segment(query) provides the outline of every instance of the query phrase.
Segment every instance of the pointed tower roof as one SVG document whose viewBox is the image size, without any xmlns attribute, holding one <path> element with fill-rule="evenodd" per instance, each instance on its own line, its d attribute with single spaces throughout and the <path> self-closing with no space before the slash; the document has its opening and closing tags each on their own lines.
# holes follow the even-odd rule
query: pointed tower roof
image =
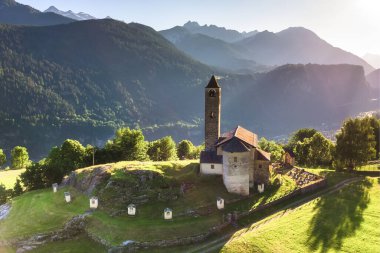
<svg viewBox="0 0 380 253">
<path fill-rule="evenodd" d="M 207 86 L 205 87 L 208 88 L 220 88 L 220 87 L 217 82 L 217 81 L 214 75 L 213 74 Z"/>
</svg>

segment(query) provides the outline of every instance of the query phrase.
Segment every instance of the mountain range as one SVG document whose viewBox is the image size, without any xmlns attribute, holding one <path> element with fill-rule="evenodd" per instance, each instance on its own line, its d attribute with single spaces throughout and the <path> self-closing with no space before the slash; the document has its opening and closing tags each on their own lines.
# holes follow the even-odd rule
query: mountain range
<svg viewBox="0 0 380 253">
<path fill-rule="evenodd" d="M 37 10 L 29 6 L 17 3 L 13 0 L 0 0 L 0 23 L 4 24 L 27 25 L 43 26 L 48 25 L 63 24 L 75 21 L 69 18 L 64 17 L 55 13 L 44 13 Z"/>
<path fill-rule="evenodd" d="M 53 146 L 68 138 L 78 139 L 83 143 L 100 144 L 112 135 L 115 129 L 122 126 L 141 127 L 149 140 L 171 134 L 177 141 L 184 138 L 189 139 L 199 145 L 203 139 L 204 88 L 212 74 L 216 74 L 223 89 L 222 104 L 222 130 L 226 131 L 238 124 L 267 137 L 290 133 L 297 128 L 339 125 L 344 118 L 377 107 L 371 101 L 375 88 L 368 85 L 363 67 L 349 64 L 329 65 L 307 64 L 287 64 L 283 66 L 266 66 L 247 59 L 247 65 L 266 70 L 256 73 L 236 71 L 230 68 L 211 67 L 196 60 L 182 51 L 169 41 L 163 31 L 159 33 L 150 27 L 134 23 L 128 24 L 110 19 L 73 22 L 70 18 L 68 23 L 53 25 L 55 21 L 45 26 L 24 26 L 0 25 L 0 133 L 0 147 L 5 148 L 7 153 L 13 146 L 20 145 L 28 147 L 34 160 L 41 157 Z M 178 27 L 191 36 L 203 38 L 206 42 L 211 39 L 231 51 L 230 59 L 244 57 L 239 50 L 253 38 L 267 34 L 262 32 L 232 43 L 207 35 L 189 32 L 185 27 Z M 37 12 L 42 17 L 52 14 Z M 285 39 L 286 35 L 273 35 Z M 29 25 L 36 25 L 33 19 Z M 13 2 L 0 0 L 0 3 Z M 207 29 L 216 27 L 206 25 Z M 2 9 L 13 8 L 11 5 Z"/>
<path fill-rule="evenodd" d="M 83 12 L 75 13 L 72 11 L 71 10 L 67 11 L 66 12 L 58 9 L 54 6 L 50 6 L 49 8 L 44 11 L 44 13 L 55 13 L 57 14 L 71 19 L 80 21 L 85 20 L 96 19 L 95 17 L 89 14 Z"/>
<path fill-rule="evenodd" d="M 211 28 L 216 29 L 215 27 L 201 26 L 197 23 L 193 22 L 188 22 L 183 27 L 177 26 L 170 29 L 161 31 L 161 34 L 170 41 L 178 48 L 194 58 L 204 63 L 223 69 L 227 69 L 239 72 L 247 72 L 246 69 L 256 72 L 268 69 L 272 66 L 278 66 L 286 64 L 306 64 L 310 63 L 321 64 L 350 64 L 363 66 L 367 74 L 375 69 L 358 56 L 335 47 L 320 38 L 313 32 L 302 27 L 292 27 L 277 33 L 267 31 L 259 32 L 256 31 L 244 34 L 222 28 L 222 31 L 228 31 L 229 36 L 215 36 L 215 32 L 206 33 Z"/>
</svg>

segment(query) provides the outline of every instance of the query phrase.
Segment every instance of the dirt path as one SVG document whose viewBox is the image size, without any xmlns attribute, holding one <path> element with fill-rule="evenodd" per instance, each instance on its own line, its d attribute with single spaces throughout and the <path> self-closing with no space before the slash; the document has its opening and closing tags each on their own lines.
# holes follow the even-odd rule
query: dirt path
<svg viewBox="0 0 380 253">
<path fill-rule="evenodd" d="M 321 191 L 291 203 L 285 206 L 279 211 L 255 223 L 249 225 L 245 227 L 239 228 L 239 230 L 242 230 L 239 234 L 236 234 L 237 230 L 231 233 L 229 233 L 215 240 L 205 243 L 198 247 L 191 250 L 185 252 L 187 253 L 206 253 L 215 252 L 224 246 L 223 245 L 231 239 L 231 237 L 237 238 L 240 237 L 246 233 L 253 231 L 264 225 L 292 212 L 305 205 L 310 204 L 311 201 L 322 196 L 326 195 L 331 194 L 351 184 L 362 180 L 362 177 L 357 177 L 355 178 L 347 179 L 333 186 L 327 188 Z"/>
</svg>

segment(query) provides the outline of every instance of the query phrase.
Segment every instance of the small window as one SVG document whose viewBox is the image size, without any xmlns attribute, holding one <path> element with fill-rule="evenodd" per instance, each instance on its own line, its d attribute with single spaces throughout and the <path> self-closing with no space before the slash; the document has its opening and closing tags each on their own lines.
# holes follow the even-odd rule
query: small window
<svg viewBox="0 0 380 253">
<path fill-rule="evenodd" d="M 234 162 L 237 162 L 237 157 L 234 157 Z"/>
<path fill-rule="evenodd" d="M 215 169 L 215 167 L 213 163 L 211 166 L 211 169 Z"/>
<path fill-rule="evenodd" d="M 209 96 L 211 97 L 215 97 L 216 95 L 216 91 L 213 89 L 209 91 Z"/>
<path fill-rule="evenodd" d="M 261 169 L 262 167 L 262 165 L 260 163 L 258 167 Z"/>
<path fill-rule="evenodd" d="M 214 118 L 215 117 L 215 113 L 213 112 L 210 113 L 210 118 Z"/>
</svg>

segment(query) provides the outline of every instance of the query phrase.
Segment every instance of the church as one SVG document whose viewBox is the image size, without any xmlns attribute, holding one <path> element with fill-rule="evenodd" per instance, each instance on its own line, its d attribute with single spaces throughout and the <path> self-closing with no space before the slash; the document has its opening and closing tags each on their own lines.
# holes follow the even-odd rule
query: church
<svg viewBox="0 0 380 253">
<path fill-rule="evenodd" d="M 269 176 L 270 154 L 258 148 L 258 135 L 240 126 L 224 134 L 220 134 L 221 104 L 221 88 L 213 75 L 205 89 L 205 150 L 201 152 L 200 159 L 200 170 L 201 174 L 209 175 L 211 174 L 222 175 L 224 184 L 228 192 L 246 196 L 250 194 L 250 190 L 257 186 L 258 192 L 264 192 L 264 187 L 269 181 Z"/>
</svg>

